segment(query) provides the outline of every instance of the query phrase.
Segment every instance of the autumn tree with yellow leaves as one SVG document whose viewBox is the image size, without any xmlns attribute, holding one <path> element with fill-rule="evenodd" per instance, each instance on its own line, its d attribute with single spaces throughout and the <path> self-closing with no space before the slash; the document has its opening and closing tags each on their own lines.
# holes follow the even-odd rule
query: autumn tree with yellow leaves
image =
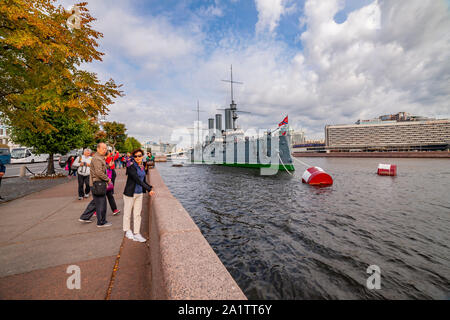
<svg viewBox="0 0 450 320">
<path fill-rule="evenodd" d="M 35 133 L 54 135 L 59 129 L 50 122 L 59 114 L 79 122 L 98 119 L 99 116 L 107 114 L 109 105 L 113 104 L 113 99 L 124 95 L 120 88 L 112 79 L 102 84 L 96 74 L 79 69 L 81 64 L 96 61 L 101 61 L 104 54 L 98 51 L 98 40 L 104 35 L 92 29 L 90 23 L 96 20 L 89 13 L 86 2 L 76 4 L 80 12 L 80 28 L 69 28 L 67 21 L 71 15 L 61 6 L 55 6 L 55 0 L 0 0 L 0 116 L 7 125 L 18 130 L 28 130 Z"/>
</svg>

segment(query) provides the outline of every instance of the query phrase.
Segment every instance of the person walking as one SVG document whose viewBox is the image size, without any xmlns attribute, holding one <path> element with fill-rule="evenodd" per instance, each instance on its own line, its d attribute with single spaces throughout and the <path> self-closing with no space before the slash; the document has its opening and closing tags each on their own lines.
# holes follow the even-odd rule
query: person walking
<svg viewBox="0 0 450 320">
<path fill-rule="evenodd" d="M 90 191 L 90 167 L 92 158 L 90 154 L 91 154 L 91 150 L 87 148 L 84 150 L 83 155 L 77 157 L 74 162 L 72 166 L 76 166 L 78 167 L 77 171 L 78 175 L 78 200 L 82 200 L 84 198 L 88 198 Z"/>
<path fill-rule="evenodd" d="M 151 153 L 153 152 L 148 152 L 147 154 L 149 158 L 149 168 L 154 168 L 155 166 L 155 156 Z"/>
<path fill-rule="evenodd" d="M 126 156 L 124 153 L 121 158 L 120 158 L 122 162 L 122 168 L 126 169 L 127 167 L 127 161 Z"/>
<path fill-rule="evenodd" d="M 116 168 L 119 168 L 120 167 L 119 162 L 120 164 L 119 156 L 120 156 L 118 151 L 116 150 L 114 153 L 114 163 Z"/>
<path fill-rule="evenodd" d="M 125 163 L 127 169 L 129 165 L 130 165 L 132 161 L 132 153 L 128 152 L 127 153 L 127 154 L 125 158 Z"/>
<path fill-rule="evenodd" d="M 97 227 L 110 227 L 112 224 L 106 221 L 106 212 L 107 206 L 106 199 L 107 185 L 113 181 L 107 176 L 107 166 L 105 160 L 105 155 L 107 151 L 107 147 L 105 143 L 99 143 L 97 146 L 97 151 L 91 160 L 90 173 L 90 182 L 92 189 L 93 200 L 89 204 L 79 219 L 80 222 L 89 223 L 92 216 L 96 211 L 97 221 Z"/>
<path fill-rule="evenodd" d="M 75 178 L 76 174 L 76 170 L 77 170 L 76 166 L 74 166 L 75 157 L 74 156 L 70 156 L 67 161 L 68 177 L 69 178 L 71 178 L 73 175 Z"/>
<path fill-rule="evenodd" d="M 122 167 L 122 162 L 120 153 L 116 153 L 118 154 L 117 164 L 116 162 L 116 168 L 119 169 Z"/>
<path fill-rule="evenodd" d="M 143 195 L 144 192 L 149 192 L 150 197 L 154 195 L 154 191 L 152 191 L 152 186 L 147 183 L 145 172 L 143 165 L 143 159 L 144 153 L 140 148 L 132 152 L 133 157 L 130 158 L 129 164 L 126 169 L 127 179 L 123 195 L 124 203 L 123 230 L 125 232 L 125 236 L 129 239 L 140 242 L 146 242 L 146 239 L 140 234 L 141 218 Z M 130 219 L 132 210 L 133 212 L 134 228 L 134 234 L 131 230 L 131 223 Z"/>
<path fill-rule="evenodd" d="M 148 152 L 147 154 L 148 155 L 143 158 L 146 160 L 143 160 L 145 173 L 147 175 L 148 173 L 150 161 L 150 157 Z"/>
<path fill-rule="evenodd" d="M 108 186 L 106 194 L 109 203 L 112 211 L 113 211 L 113 215 L 116 215 L 120 213 L 120 210 L 117 209 L 117 206 L 114 197 L 114 190 L 115 182 L 117 175 L 116 171 L 115 170 L 115 159 L 118 159 L 118 155 L 117 153 L 114 157 L 111 152 L 108 152 L 106 158 L 107 170 L 107 174 L 109 178 L 110 178 L 112 182 L 112 186 Z"/>
<path fill-rule="evenodd" d="M 0 189 L 1 187 L 1 183 L 2 179 L 6 172 L 6 167 L 0 159 Z M 1 196 L 0 194 L 0 200 L 4 200 Z"/>
<path fill-rule="evenodd" d="M 114 185 L 115 181 L 117 175 L 115 169 L 115 165 L 116 155 L 114 155 L 110 152 L 108 151 L 105 158 L 106 163 L 108 168 L 112 170 L 112 179 Z M 117 157 L 118 159 L 118 156 Z"/>
</svg>

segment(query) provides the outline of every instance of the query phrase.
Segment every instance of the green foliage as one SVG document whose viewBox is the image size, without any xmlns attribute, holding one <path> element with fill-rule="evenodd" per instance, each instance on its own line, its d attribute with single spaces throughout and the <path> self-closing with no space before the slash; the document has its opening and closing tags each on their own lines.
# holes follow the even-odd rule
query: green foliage
<svg viewBox="0 0 450 320">
<path fill-rule="evenodd" d="M 114 98 L 122 96 L 122 92 L 112 79 L 104 83 L 100 81 L 95 73 L 80 70 L 80 64 L 100 61 L 103 54 L 96 49 L 102 34 L 92 29 L 91 24 L 95 19 L 90 15 L 85 2 L 78 4 L 81 12 L 81 28 L 72 30 L 67 26 L 66 22 L 70 15 L 62 6 L 55 7 L 56 0 L 0 0 L 0 113 L 3 118 L 9 120 L 9 126 L 31 131 L 35 133 L 57 131 L 51 122 L 46 121 L 48 111 L 63 113 L 67 116 L 79 120 L 93 118 L 106 114 Z"/>
<path fill-rule="evenodd" d="M 141 148 L 141 144 L 138 140 L 133 137 L 129 137 L 125 140 L 124 147 L 124 151 L 122 152 L 131 152 L 139 148 Z"/>
<path fill-rule="evenodd" d="M 52 125 L 56 129 L 48 133 L 43 131 L 37 132 L 33 132 L 27 129 L 15 127 L 10 127 L 11 138 L 14 142 L 28 147 L 33 147 L 37 153 L 56 154 L 56 153 L 65 154 L 71 150 L 77 148 L 92 147 L 95 143 L 94 138 L 96 125 L 91 122 L 86 120 L 78 121 L 64 114 L 56 112 L 47 112 L 44 120 Z"/>
<path fill-rule="evenodd" d="M 109 145 L 111 145 L 114 149 L 119 143 L 119 145 L 124 144 L 127 137 L 126 132 L 125 124 L 116 122 L 112 122 L 107 122 L 103 123 L 103 129 L 106 136 L 106 140 Z"/>
</svg>

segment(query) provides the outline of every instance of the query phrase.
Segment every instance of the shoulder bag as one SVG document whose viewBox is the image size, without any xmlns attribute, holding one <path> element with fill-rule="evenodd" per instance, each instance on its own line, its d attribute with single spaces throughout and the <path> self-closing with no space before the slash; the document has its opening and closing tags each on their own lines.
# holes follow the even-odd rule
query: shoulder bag
<svg viewBox="0 0 450 320">
<path fill-rule="evenodd" d="M 93 184 L 92 190 L 92 194 L 96 196 L 104 196 L 106 195 L 107 187 L 107 182 L 103 181 L 94 181 Z"/>
</svg>

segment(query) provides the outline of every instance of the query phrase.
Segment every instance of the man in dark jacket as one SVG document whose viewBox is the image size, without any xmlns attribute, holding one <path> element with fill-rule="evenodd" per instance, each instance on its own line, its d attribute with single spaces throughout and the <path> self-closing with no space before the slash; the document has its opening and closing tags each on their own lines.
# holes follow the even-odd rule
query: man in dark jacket
<svg viewBox="0 0 450 320">
<path fill-rule="evenodd" d="M 107 175 L 106 171 L 107 167 L 105 160 L 105 156 L 107 151 L 107 147 L 105 143 L 99 143 L 97 146 L 97 151 L 93 157 L 91 161 L 90 172 L 90 183 L 92 187 L 94 182 L 103 181 L 107 186 L 111 181 Z M 106 194 L 99 196 L 95 195 L 93 191 L 93 200 L 89 204 L 84 212 L 81 216 L 79 220 L 81 222 L 93 222 L 90 220 L 92 216 L 96 211 L 97 219 L 97 227 L 108 227 L 112 225 L 112 224 L 106 221 L 106 213 L 107 205 Z"/>
<path fill-rule="evenodd" d="M 1 187 L 1 182 L 4 175 L 6 171 L 6 167 L 0 159 L 0 189 Z M 0 200 L 4 200 L 3 199 L 0 195 Z"/>
</svg>

